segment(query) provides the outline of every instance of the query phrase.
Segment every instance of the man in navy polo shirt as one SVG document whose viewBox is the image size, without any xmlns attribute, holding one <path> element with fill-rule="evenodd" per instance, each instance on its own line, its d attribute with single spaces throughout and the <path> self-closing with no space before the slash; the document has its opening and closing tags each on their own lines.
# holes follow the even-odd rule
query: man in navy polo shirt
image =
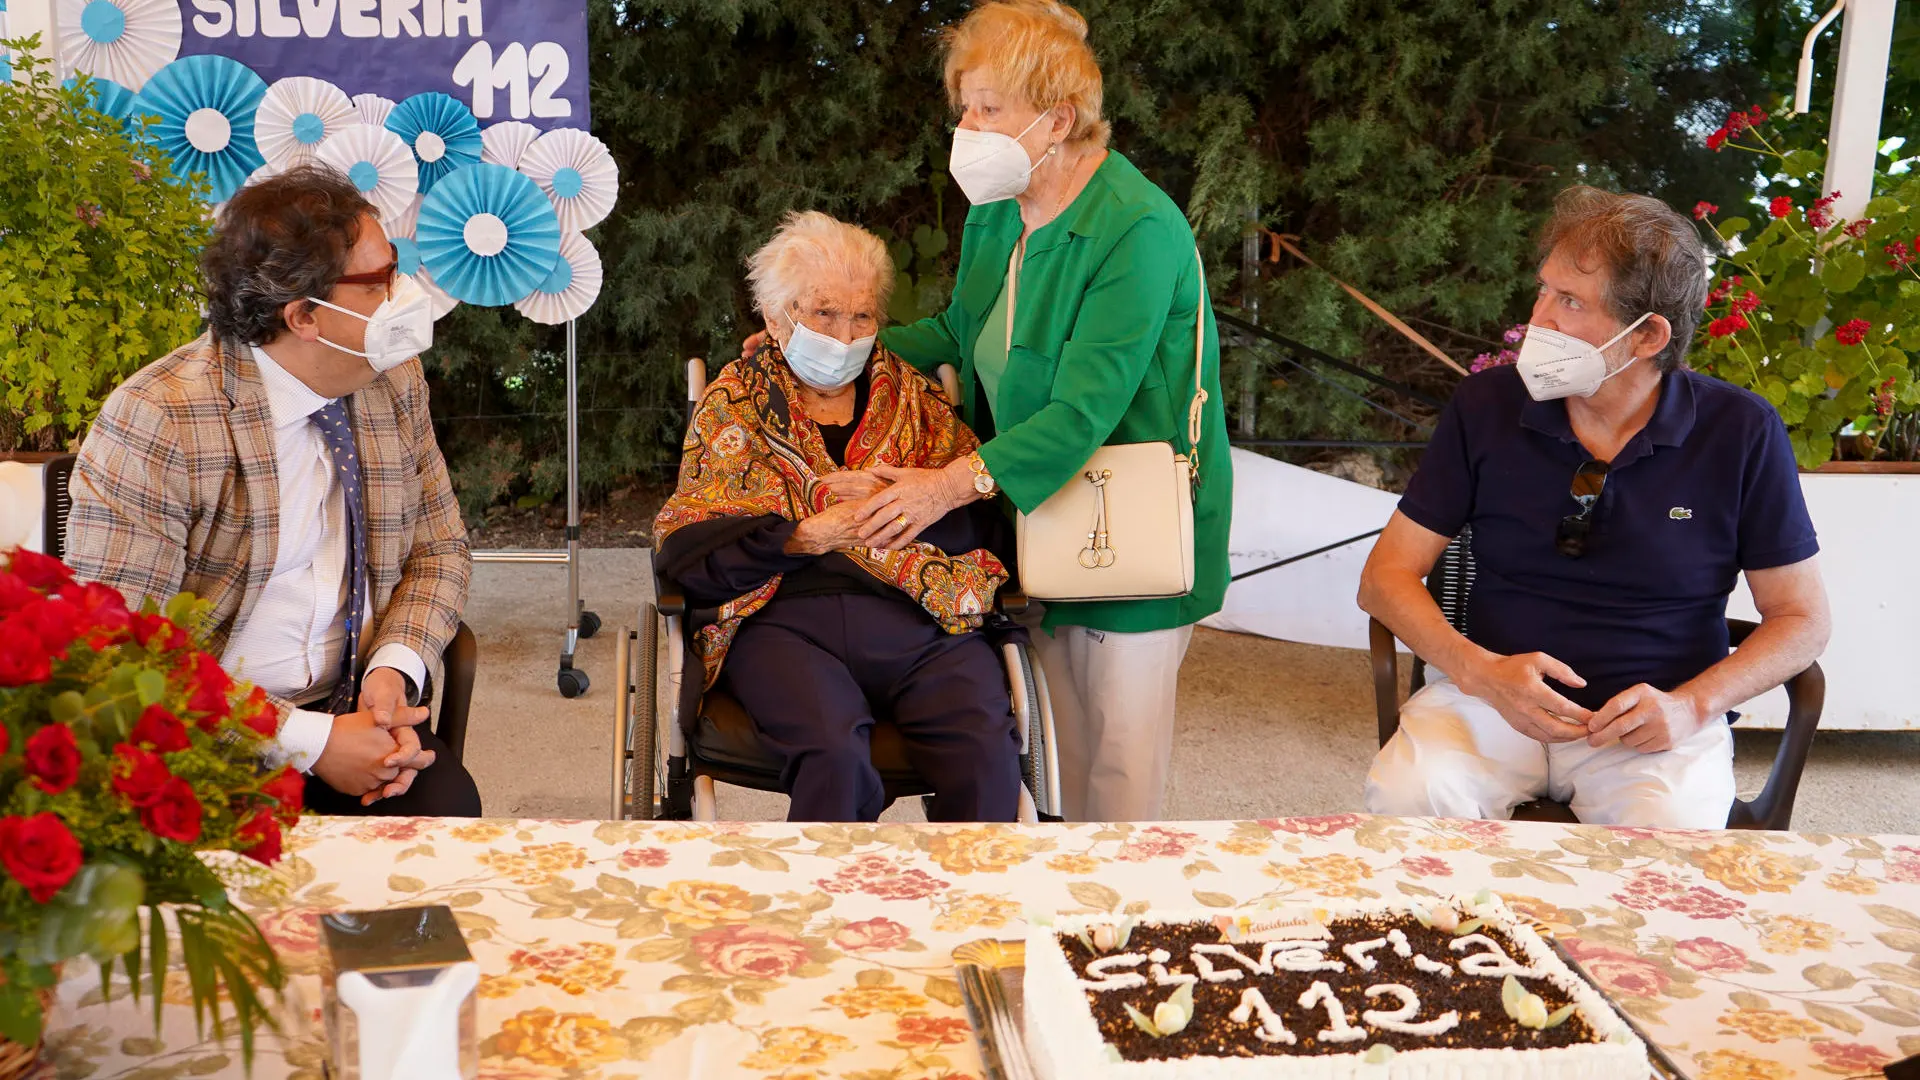
<svg viewBox="0 0 1920 1080">
<path fill-rule="evenodd" d="M 1735 793 L 1727 710 L 1779 684 L 1817 660 L 1829 636 L 1829 611 L 1814 557 L 1817 549 L 1783 422 L 1764 399 L 1681 366 L 1707 293 L 1706 259 L 1692 222 L 1657 200 L 1578 187 L 1563 193 L 1542 236 L 1539 293 L 1518 362 L 1467 378 L 1444 411 L 1420 467 L 1366 565 L 1358 602 L 1444 675 L 1405 703 L 1398 732 L 1375 758 L 1366 783 L 1367 809 L 1385 814 L 1507 819 L 1520 802 L 1545 796 L 1567 803 L 1584 823 L 1724 828 Z M 1451 627 L 1421 582 L 1451 539 L 1468 525 L 1477 569 L 1464 636 Z M 1763 620 L 1741 649 L 1729 654 L 1724 606 L 1743 571 Z"/>
</svg>

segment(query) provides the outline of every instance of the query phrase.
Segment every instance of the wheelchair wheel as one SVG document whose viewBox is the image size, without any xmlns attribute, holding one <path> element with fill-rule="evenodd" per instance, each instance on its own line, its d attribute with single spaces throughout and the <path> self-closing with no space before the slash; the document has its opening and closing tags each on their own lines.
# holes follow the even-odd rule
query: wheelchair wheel
<svg viewBox="0 0 1920 1080">
<path fill-rule="evenodd" d="M 1053 757 L 1046 730 L 1042 690 L 1036 675 L 1037 660 L 1029 647 L 1016 645 L 1010 647 L 1024 685 L 1024 697 L 1016 700 L 1024 706 L 1024 714 L 1017 721 L 1024 725 L 1023 740 L 1024 752 L 1021 758 L 1022 777 L 1040 815 L 1049 816 L 1059 813 L 1050 795 L 1052 787 L 1050 770 Z"/>
<path fill-rule="evenodd" d="M 657 651 L 659 618 L 654 604 L 649 602 L 643 606 L 634 652 L 634 705 L 626 758 L 626 818 L 650 821 L 655 815 L 658 725 Z"/>
</svg>

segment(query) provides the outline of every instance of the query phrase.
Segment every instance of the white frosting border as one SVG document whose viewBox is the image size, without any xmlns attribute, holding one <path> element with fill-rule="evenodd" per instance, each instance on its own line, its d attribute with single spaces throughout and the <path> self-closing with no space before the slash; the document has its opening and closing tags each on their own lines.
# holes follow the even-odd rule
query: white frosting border
<svg viewBox="0 0 1920 1080">
<path fill-rule="evenodd" d="M 1258 1076 L 1298 1080 L 1643 1080 L 1650 1073 L 1646 1048 L 1598 991 L 1572 973 L 1549 945 L 1496 895 L 1489 904 L 1475 905 L 1470 896 L 1444 897 L 1423 907 L 1446 903 L 1509 936 L 1538 975 L 1568 994 L 1582 1018 L 1607 1042 L 1555 1049 L 1430 1049 L 1401 1051 L 1383 1064 L 1367 1064 L 1362 1057 L 1370 1043 L 1357 1045 L 1352 1053 L 1294 1057 L 1271 1055 L 1248 1058 L 1198 1058 L 1130 1062 L 1113 1060 L 1100 1034 L 1087 997 L 1055 938 L 1125 921 L 1116 915 L 1062 915 L 1050 925 L 1028 925 L 1024 990 L 1024 1039 L 1037 1075 L 1043 1080 L 1244 1080 Z M 1323 911 L 1330 920 L 1381 915 L 1411 915 L 1411 904 L 1403 900 L 1357 901 L 1318 900 L 1298 905 Z M 1249 913 L 1190 910 L 1152 912 L 1136 917 L 1135 924 L 1147 926 L 1208 922 L 1219 915 Z"/>
</svg>

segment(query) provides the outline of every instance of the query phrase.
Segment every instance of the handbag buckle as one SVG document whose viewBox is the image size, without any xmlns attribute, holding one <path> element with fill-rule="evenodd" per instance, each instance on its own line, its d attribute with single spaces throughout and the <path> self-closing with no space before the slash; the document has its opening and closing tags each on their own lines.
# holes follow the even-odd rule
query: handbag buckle
<svg viewBox="0 0 1920 1080">
<path fill-rule="evenodd" d="M 1109 568 L 1115 564 L 1117 556 L 1109 541 L 1105 493 L 1105 486 L 1112 476 L 1111 470 L 1103 469 L 1098 471 L 1089 470 L 1084 474 L 1085 478 L 1095 489 L 1095 507 L 1094 522 L 1087 536 L 1088 545 L 1080 551 L 1078 559 L 1080 567 L 1090 570 Z"/>
</svg>

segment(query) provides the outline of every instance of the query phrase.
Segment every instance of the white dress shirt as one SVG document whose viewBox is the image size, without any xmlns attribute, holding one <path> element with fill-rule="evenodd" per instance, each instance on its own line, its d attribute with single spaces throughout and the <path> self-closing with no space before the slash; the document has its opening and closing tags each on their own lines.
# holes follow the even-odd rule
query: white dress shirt
<svg viewBox="0 0 1920 1080">
<path fill-rule="evenodd" d="M 337 480 L 322 434 L 310 417 L 329 403 L 272 359 L 262 348 L 252 349 L 265 388 L 273 424 L 280 507 L 275 564 L 270 579 L 253 610 L 234 628 L 221 662 L 227 670 L 274 695 L 299 703 L 323 698 L 337 685 L 346 644 L 348 534 L 344 490 Z M 294 709 L 278 733 L 279 760 L 308 772 L 327 745 L 334 717 L 324 712 Z M 367 668 L 392 667 L 409 678 L 415 691 L 425 685 L 427 665 L 412 648 L 394 642 L 375 651 Z M 370 590 L 366 590 L 368 606 L 361 619 L 370 632 L 373 625 Z"/>
</svg>

